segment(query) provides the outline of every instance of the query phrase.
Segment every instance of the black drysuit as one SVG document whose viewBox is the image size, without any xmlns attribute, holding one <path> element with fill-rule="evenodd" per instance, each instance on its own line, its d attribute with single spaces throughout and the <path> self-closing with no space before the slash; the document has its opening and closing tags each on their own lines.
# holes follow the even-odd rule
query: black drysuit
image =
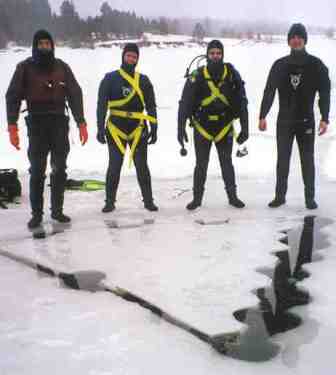
<svg viewBox="0 0 336 375">
<path fill-rule="evenodd" d="M 178 120 L 178 138 L 180 143 L 183 143 L 182 136 L 185 129 L 188 118 L 192 127 L 194 119 L 212 136 L 216 136 L 224 127 L 235 119 L 239 117 L 242 130 L 239 136 L 241 143 L 248 138 L 248 122 L 247 99 L 244 84 L 237 70 L 230 64 L 225 63 L 220 70 L 212 71 L 211 67 L 208 63 L 208 70 L 211 78 L 210 79 L 227 99 L 229 106 L 218 98 L 207 106 L 202 106 L 202 101 L 212 95 L 209 87 L 208 82 L 204 75 L 204 67 L 200 67 L 198 70 L 194 71 L 185 84 L 179 105 Z M 204 137 L 195 127 L 194 129 L 194 140 L 196 159 L 196 165 L 194 171 L 193 184 L 194 198 L 200 202 L 203 196 L 212 142 Z M 221 168 L 222 175 L 227 192 L 229 196 L 236 193 L 236 185 L 234 168 L 232 162 L 233 134 L 232 128 L 223 139 L 215 143 Z M 223 82 L 220 81 L 224 71 L 224 66 L 226 66 L 228 73 Z M 218 120 L 211 120 L 212 115 L 218 115 Z"/>
<path fill-rule="evenodd" d="M 330 103 L 330 82 L 328 70 L 321 60 L 304 51 L 296 54 L 294 50 L 290 55 L 277 60 L 273 65 L 269 74 L 262 102 L 260 114 L 261 119 L 266 118 L 274 100 L 276 90 L 278 90 L 279 98 L 279 110 L 277 122 L 277 165 L 276 198 L 284 199 L 287 192 L 287 183 L 289 172 L 291 154 L 294 138 L 296 138 L 300 154 L 302 173 L 305 189 L 305 196 L 306 202 L 314 199 L 315 191 L 315 175 L 314 154 L 315 134 L 314 103 L 316 92 L 320 93 L 318 102 L 322 120 L 328 123 Z"/>
<path fill-rule="evenodd" d="M 66 178 L 66 161 L 70 148 L 68 136 L 69 130 L 69 118 L 65 114 L 66 101 L 70 107 L 77 124 L 84 123 L 82 91 L 69 66 L 60 59 L 56 59 L 47 67 L 43 67 L 32 57 L 18 64 L 6 94 L 8 124 L 15 124 L 18 119 L 22 100 L 26 101 L 28 113 L 26 119 L 29 142 L 28 155 L 30 163 L 30 201 L 33 215 L 39 217 L 43 215 L 43 193 L 48 154 L 51 154 L 51 167 L 52 171 L 50 176 L 51 188 L 51 209 L 53 214 L 62 213 Z"/>
</svg>

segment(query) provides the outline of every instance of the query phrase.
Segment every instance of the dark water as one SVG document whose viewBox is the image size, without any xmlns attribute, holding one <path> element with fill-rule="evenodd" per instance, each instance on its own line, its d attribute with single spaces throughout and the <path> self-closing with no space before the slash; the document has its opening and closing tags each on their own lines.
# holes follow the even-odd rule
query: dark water
<svg viewBox="0 0 336 375">
<path fill-rule="evenodd" d="M 275 356 L 279 351 L 279 347 L 270 341 L 271 336 L 294 329 L 305 323 L 304 318 L 287 310 L 295 306 L 307 305 L 312 299 L 308 291 L 300 289 L 299 282 L 311 275 L 304 269 L 304 265 L 324 258 L 320 254 L 316 254 L 317 250 L 325 249 L 330 246 L 327 236 L 321 230 L 326 226 L 332 224 L 333 220 L 311 216 L 305 216 L 302 224 L 292 229 L 282 232 L 285 236 L 278 241 L 288 247 L 288 249 L 274 252 L 278 260 L 274 268 L 265 268 L 256 270 L 272 279 L 271 286 L 257 289 L 255 293 L 259 300 L 258 306 L 237 310 L 233 314 L 237 320 L 246 324 L 247 328 L 241 332 L 233 343 L 227 342 L 225 346 L 225 354 L 237 358 L 248 361 L 265 361 Z"/>
</svg>

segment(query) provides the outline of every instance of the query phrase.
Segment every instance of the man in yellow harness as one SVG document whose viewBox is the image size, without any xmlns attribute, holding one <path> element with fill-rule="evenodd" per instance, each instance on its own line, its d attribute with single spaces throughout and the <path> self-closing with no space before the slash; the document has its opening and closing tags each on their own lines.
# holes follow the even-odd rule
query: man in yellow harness
<svg viewBox="0 0 336 375">
<path fill-rule="evenodd" d="M 223 62 L 223 44 L 217 40 L 213 40 L 207 46 L 207 65 L 196 69 L 187 80 L 185 84 L 179 105 L 178 122 L 178 141 L 184 149 L 184 142 L 188 142 L 186 130 L 186 123 L 188 119 L 194 130 L 194 141 L 196 157 L 196 164 L 193 181 L 193 199 L 187 206 L 187 210 L 194 210 L 201 205 L 203 197 L 211 146 L 215 143 L 220 163 L 223 178 L 230 205 L 241 209 L 246 205 L 237 197 L 234 167 L 232 163 L 232 152 L 234 133 L 233 122 L 235 118 L 240 118 L 241 131 L 236 141 L 241 144 L 248 140 L 248 122 L 247 99 L 244 84 L 238 72 L 231 64 Z"/>
<path fill-rule="evenodd" d="M 114 210 L 121 169 L 127 145 L 130 147 L 130 164 L 134 161 L 138 180 L 143 198 L 145 208 L 150 211 L 157 211 L 158 207 L 153 202 L 150 171 L 147 162 L 147 145 L 157 143 L 157 120 L 156 105 L 153 87 L 148 77 L 139 73 L 135 70 L 139 57 L 139 47 L 133 43 L 127 43 L 122 54 L 122 64 L 120 69 L 106 74 L 99 87 L 97 111 L 97 121 L 98 127 L 97 140 L 104 145 L 107 141 L 109 153 L 109 164 L 106 176 L 106 201 L 102 212 L 106 213 Z M 105 125 L 106 114 L 109 109 L 109 116 Z"/>
</svg>

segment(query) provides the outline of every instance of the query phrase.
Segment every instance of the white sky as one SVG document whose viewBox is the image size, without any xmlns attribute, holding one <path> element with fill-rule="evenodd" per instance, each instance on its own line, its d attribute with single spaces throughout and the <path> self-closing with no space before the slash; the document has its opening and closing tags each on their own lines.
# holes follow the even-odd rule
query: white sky
<svg viewBox="0 0 336 375">
<path fill-rule="evenodd" d="M 333 25 L 336 18 L 336 3 L 329 0 L 321 0 L 317 1 L 307 0 L 283 0 L 279 1 L 265 0 L 237 0 L 233 1 L 213 0 L 209 1 L 193 0 L 189 1 L 171 0 L 167 2 L 155 0 L 110 0 L 108 2 L 112 8 L 127 10 L 134 10 L 137 14 L 145 16 L 193 17 L 207 17 L 225 19 L 249 19 L 282 20 L 290 23 L 299 21 L 309 24 L 325 26 Z M 95 15 L 99 13 L 99 9 L 104 0 L 73 0 L 77 10 L 81 16 Z M 48 0 L 53 8 L 58 11 L 59 7 L 63 0 Z"/>
</svg>

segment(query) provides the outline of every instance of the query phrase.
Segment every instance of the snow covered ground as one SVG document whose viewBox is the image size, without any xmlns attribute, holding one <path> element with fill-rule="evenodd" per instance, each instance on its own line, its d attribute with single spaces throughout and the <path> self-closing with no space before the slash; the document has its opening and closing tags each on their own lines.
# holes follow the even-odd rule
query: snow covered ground
<svg viewBox="0 0 336 375">
<path fill-rule="evenodd" d="M 256 306 L 258 302 L 253 290 L 271 285 L 271 279 L 255 270 L 261 267 L 275 267 L 276 259 L 271 252 L 288 248 L 277 241 L 282 236 L 278 231 L 302 225 L 304 215 L 311 214 L 304 208 L 303 191 L 297 151 L 293 156 L 287 205 L 276 210 L 267 209 L 266 204 L 273 197 L 275 154 L 274 123 L 276 115 L 276 104 L 269 118 L 269 133 L 260 136 L 257 131 L 257 117 L 263 89 L 268 71 L 273 61 L 288 52 L 285 43 L 270 44 L 231 43 L 224 41 L 226 59 L 234 63 L 245 80 L 250 103 L 251 138 L 248 143 L 249 155 L 241 159 L 235 158 L 239 195 L 248 204 L 245 210 L 236 210 L 228 206 L 215 155 L 211 161 L 204 206 L 195 213 L 189 214 L 184 207 L 191 198 L 191 175 L 194 161 L 191 146 L 188 158 L 181 158 L 176 140 L 176 112 L 186 66 L 193 56 L 204 52 L 198 47 L 162 48 L 142 48 L 140 70 L 149 75 L 155 87 L 159 109 L 160 140 L 149 150 L 155 200 L 161 208 L 156 215 L 143 210 L 133 169 L 124 168 L 115 212 L 105 216 L 100 211 L 104 198 L 104 193 L 66 192 L 65 210 L 73 217 L 72 225 L 63 232 L 40 240 L 34 240 L 25 227 L 28 217 L 26 141 L 24 122 L 20 120 L 22 149 L 19 153 L 9 146 L 5 126 L 0 127 L 0 167 L 14 167 L 20 170 L 24 188 L 22 204 L 0 211 L 0 249 L 24 256 L 61 271 L 99 270 L 106 273 L 105 285 L 118 285 L 143 297 L 190 324 L 209 334 L 246 330 L 246 326 L 233 318 L 232 313 L 239 309 Z M 299 284 L 313 296 L 309 305 L 290 309 L 303 319 L 303 324 L 295 330 L 273 336 L 271 341 L 279 346 L 281 352 L 271 360 L 260 363 L 246 362 L 221 355 L 191 335 L 159 319 L 138 305 L 104 292 L 94 293 L 64 289 L 56 279 L 43 276 L 24 266 L 2 257 L 0 261 L 0 374 L 84 374 L 95 375 L 118 374 L 231 374 L 333 374 L 336 300 L 333 291 L 336 256 L 332 250 L 335 243 L 335 223 L 323 229 L 329 238 L 330 246 L 320 252 L 324 258 L 305 266 L 312 276 Z M 103 178 L 107 161 L 107 150 L 95 141 L 95 109 L 98 84 L 105 72 L 117 68 L 120 62 L 121 49 L 74 50 L 59 48 L 56 54 L 71 65 L 83 88 L 87 118 L 91 140 L 86 147 L 80 147 L 76 128 L 72 130 L 73 145 L 69 163 L 69 176 L 73 178 L 95 177 Z M 329 134 L 317 141 L 317 199 L 321 207 L 313 213 L 319 217 L 335 218 L 336 209 L 333 203 L 335 184 L 335 141 L 332 126 L 335 118 L 333 90 L 332 99 L 331 128 Z M 4 95 L 16 63 L 29 55 L 29 51 L 0 53 L 3 76 L 0 87 L 0 116 L 2 124 L 6 124 Z M 321 57 L 329 67 L 333 82 L 335 75 L 334 42 L 312 37 L 309 42 L 309 51 Z M 46 212 L 46 230 L 51 231 L 54 225 Z M 199 225 L 200 219 L 218 225 Z"/>
</svg>

